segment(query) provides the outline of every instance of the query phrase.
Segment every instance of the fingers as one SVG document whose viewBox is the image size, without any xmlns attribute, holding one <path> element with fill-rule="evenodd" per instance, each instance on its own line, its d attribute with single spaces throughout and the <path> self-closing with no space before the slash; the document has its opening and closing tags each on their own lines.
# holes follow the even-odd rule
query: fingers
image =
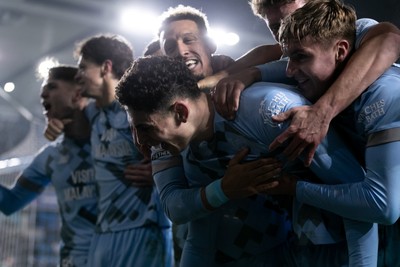
<svg viewBox="0 0 400 267">
<path fill-rule="evenodd" d="M 244 148 L 235 154 L 233 158 L 229 161 L 228 166 L 228 167 L 231 166 L 238 164 L 244 159 L 249 152 L 249 150 L 248 148 Z"/>
<path fill-rule="evenodd" d="M 269 146 L 269 150 L 272 151 L 278 148 L 279 147 L 286 141 L 294 135 L 295 129 L 291 126 L 288 128 L 282 133 L 277 137 L 274 140 Z"/>
<path fill-rule="evenodd" d="M 274 190 L 273 189 L 277 188 L 279 185 L 279 181 L 273 180 L 275 181 L 273 181 L 269 183 L 261 184 L 256 186 L 256 190 L 260 193 L 264 193 L 272 195 L 279 194 Z"/>
<path fill-rule="evenodd" d="M 294 115 L 294 111 L 295 110 L 291 109 L 287 111 L 276 115 L 272 116 L 272 120 L 275 122 L 283 122 L 287 120 L 293 116 Z"/>
<path fill-rule="evenodd" d="M 74 120 L 70 119 L 64 119 L 60 121 L 62 122 L 64 126 L 72 122 Z"/>
<path fill-rule="evenodd" d="M 315 145 L 308 149 L 308 153 L 307 153 L 304 161 L 304 165 L 307 167 L 309 167 L 310 166 L 315 153 L 318 146 L 318 145 L 319 144 Z"/>
<path fill-rule="evenodd" d="M 44 135 L 48 140 L 53 141 L 59 136 L 61 135 L 64 129 L 64 125 L 62 121 L 57 119 L 50 119 L 48 122 L 47 127 L 45 130 Z"/>
<path fill-rule="evenodd" d="M 234 118 L 237 110 L 239 106 L 240 93 L 244 90 L 245 86 L 243 82 L 239 80 L 233 79 L 223 79 L 217 84 L 213 98 L 217 111 L 220 115 L 229 120 L 235 119 Z"/>
<path fill-rule="evenodd" d="M 253 168 L 248 171 L 248 175 L 249 177 L 253 177 L 252 179 L 252 183 L 253 185 L 257 185 L 262 184 L 268 181 L 274 180 L 281 175 L 281 171 L 282 171 L 280 163 L 275 160 L 269 162 L 267 161 L 262 161 L 258 163 L 261 166 Z"/>
<path fill-rule="evenodd" d="M 140 187 L 147 187 L 155 185 L 152 179 L 148 179 L 141 177 L 124 177 L 130 180 L 131 184 L 131 186 Z"/>
<path fill-rule="evenodd" d="M 308 145 L 309 147 L 309 143 L 305 140 L 297 138 L 294 138 L 285 149 L 283 152 L 283 153 L 289 160 L 293 160 L 297 158 L 304 150 Z"/>
<path fill-rule="evenodd" d="M 239 81 L 235 81 L 234 83 L 230 85 L 226 93 L 227 93 L 226 98 L 226 106 L 227 112 L 225 118 L 229 120 L 233 120 L 235 117 L 237 109 L 238 110 L 241 92 L 245 89 L 244 84 Z"/>
<path fill-rule="evenodd" d="M 223 116 L 227 113 L 226 100 L 226 93 L 227 87 L 225 86 L 219 86 L 219 84 L 218 84 L 214 91 L 213 98 L 214 104 L 218 113 L 222 116 Z"/>
</svg>

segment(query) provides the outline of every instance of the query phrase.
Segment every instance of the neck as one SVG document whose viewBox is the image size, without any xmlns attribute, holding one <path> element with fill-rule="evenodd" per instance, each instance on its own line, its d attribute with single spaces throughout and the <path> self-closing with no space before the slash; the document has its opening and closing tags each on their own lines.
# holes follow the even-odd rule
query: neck
<svg viewBox="0 0 400 267">
<path fill-rule="evenodd" d="M 115 89 L 118 83 L 118 80 L 114 79 L 109 79 L 111 80 L 105 80 L 104 87 L 105 87 L 103 91 L 101 96 L 98 98 L 96 98 L 96 106 L 100 108 L 106 107 L 107 106 L 111 104 L 115 99 Z"/>
<path fill-rule="evenodd" d="M 214 135 L 214 118 L 215 114 L 214 105 L 210 95 L 203 93 L 199 102 L 198 109 L 196 109 L 196 113 L 198 114 L 197 119 L 198 123 L 197 127 L 199 130 L 193 140 L 200 141 L 208 141 L 212 139 Z"/>
</svg>

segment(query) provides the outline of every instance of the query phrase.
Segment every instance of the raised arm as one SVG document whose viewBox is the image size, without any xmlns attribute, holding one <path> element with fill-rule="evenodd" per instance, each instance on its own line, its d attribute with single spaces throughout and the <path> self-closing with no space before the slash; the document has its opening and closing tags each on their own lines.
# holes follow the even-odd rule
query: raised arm
<svg viewBox="0 0 400 267">
<path fill-rule="evenodd" d="M 358 49 L 354 53 L 351 57 L 344 70 L 328 90 L 314 105 L 307 107 L 299 107 L 274 117 L 278 121 L 283 121 L 287 119 L 292 118 L 291 126 L 283 133 L 270 145 L 270 149 L 274 150 L 288 139 L 294 138 L 287 147 L 284 152 L 288 157 L 292 159 L 300 155 L 305 148 L 306 154 L 305 164 L 309 165 L 317 147 L 326 134 L 331 121 L 336 115 L 342 111 L 353 101 L 374 81 L 400 57 L 400 31 L 397 27 L 390 23 L 384 22 L 371 27 L 363 38 Z"/>
</svg>

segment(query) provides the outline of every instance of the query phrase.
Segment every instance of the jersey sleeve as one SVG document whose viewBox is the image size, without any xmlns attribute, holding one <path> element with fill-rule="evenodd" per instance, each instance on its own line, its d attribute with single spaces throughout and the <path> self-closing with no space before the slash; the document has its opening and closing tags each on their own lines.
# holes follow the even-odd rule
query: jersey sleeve
<svg viewBox="0 0 400 267">
<path fill-rule="evenodd" d="M 400 141 L 369 147 L 366 150 L 366 165 L 368 166 L 364 181 L 354 183 L 330 186 L 325 185 L 313 184 L 306 182 L 298 182 L 296 189 L 296 198 L 301 201 L 333 212 L 345 217 L 358 220 L 388 224 L 393 224 L 399 218 L 400 212 L 400 204 L 398 192 L 400 188 L 400 179 L 398 179 L 400 172 L 400 167 L 398 163 L 398 151 L 400 151 Z"/>
<path fill-rule="evenodd" d="M 363 19 L 358 19 L 356 22 L 356 39 L 355 48 L 358 49 L 364 37 L 368 31 L 371 27 L 378 24 L 379 23 L 375 20 L 367 18 L 361 18 Z"/>
<path fill-rule="evenodd" d="M 288 58 L 282 58 L 282 59 L 275 61 L 256 66 L 259 70 L 261 74 L 261 81 L 266 82 L 279 83 L 283 83 L 293 85 L 297 84 L 297 82 L 293 79 L 286 76 L 286 67 L 288 62 Z"/>
<path fill-rule="evenodd" d="M 154 181 L 159 192 L 162 205 L 165 212 L 172 222 L 179 224 L 184 223 L 209 214 L 210 212 L 202 206 L 200 192 L 200 187 L 189 188 L 184 172 L 183 164 L 181 156 L 173 156 L 167 151 L 160 148 L 152 150 L 152 164 Z"/>
<path fill-rule="evenodd" d="M 248 136 L 254 135 L 259 137 L 259 142 L 263 142 L 267 145 L 282 132 L 288 127 L 288 123 L 282 123 L 278 124 L 272 121 L 271 117 L 294 107 L 309 104 L 309 102 L 288 86 L 286 91 L 283 86 L 279 85 L 277 89 L 274 89 L 274 84 L 259 83 L 254 85 L 252 89 L 259 86 L 256 92 L 249 90 L 243 93 L 247 96 L 245 105 L 241 111 L 245 114 L 240 114 L 243 119 L 240 124 L 250 126 L 248 127 L 241 126 L 241 131 L 246 132 Z M 326 137 L 318 147 L 314 157 L 310 168 L 315 175 L 325 184 L 337 184 L 352 183 L 362 181 L 365 175 L 365 171 L 347 148 L 336 132 L 330 128 Z M 346 232 L 348 246 L 351 253 L 350 258 L 351 266 L 370 266 L 377 260 L 377 250 L 374 245 L 374 240 L 377 240 L 377 229 L 375 224 L 367 222 L 358 221 L 354 221 L 344 218 L 343 221 Z M 293 226 L 297 234 L 303 231 L 308 234 L 308 222 L 317 218 L 307 212 L 316 212 L 316 209 L 307 209 L 301 200 L 294 205 L 294 217 Z M 318 229 L 311 230 L 313 236 L 309 239 L 317 243 L 327 239 L 326 231 L 330 233 L 334 229 L 322 230 L 323 225 L 313 221 L 312 223 L 318 224 Z M 307 178 L 307 172 L 296 166 L 289 162 L 284 168 L 288 171 L 295 174 L 298 173 L 302 178 Z M 264 95 L 264 100 L 260 103 L 258 95 Z M 258 108 L 259 116 L 254 116 Z M 261 89 L 266 86 L 268 87 L 268 91 Z M 251 124 L 249 121 L 251 117 Z"/>
<path fill-rule="evenodd" d="M 42 149 L 32 162 L 20 175 L 17 179 L 13 187 L 10 189 L 0 185 L 0 209 L 4 214 L 9 215 L 23 208 L 36 198 L 42 193 L 45 188 L 50 182 L 49 178 L 45 174 L 44 162 L 47 151 L 46 149 Z"/>
</svg>

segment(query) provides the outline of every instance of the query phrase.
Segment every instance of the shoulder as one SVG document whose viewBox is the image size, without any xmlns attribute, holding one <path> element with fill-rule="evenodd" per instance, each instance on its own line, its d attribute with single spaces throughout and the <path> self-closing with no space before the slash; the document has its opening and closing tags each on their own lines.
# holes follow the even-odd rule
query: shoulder
<svg viewBox="0 0 400 267">
<path fill-rule="evenodd" d="M 360 45 L 362 40 L 368 32 L 370 29 L 372 27 L 378 24 L 379 23 L 375 20 L 368 18 L 361 18 L 356 21 L 356 42 L 355 46 L 357 49 Z"/>
<path fill-rule="evenodd" d="M 274 115 L 284 112 L 293 107 L 303 105 L 310 104 L 296 89 L 296 88 L 290 85 L 275 83 L 260 82 L 254 84 L 242 93 L 240 105 L 240 109 L 247 110 L 251 112 L 255 109 L 259 111 L 259 113 L 268 112 Z"/>
</svg>

